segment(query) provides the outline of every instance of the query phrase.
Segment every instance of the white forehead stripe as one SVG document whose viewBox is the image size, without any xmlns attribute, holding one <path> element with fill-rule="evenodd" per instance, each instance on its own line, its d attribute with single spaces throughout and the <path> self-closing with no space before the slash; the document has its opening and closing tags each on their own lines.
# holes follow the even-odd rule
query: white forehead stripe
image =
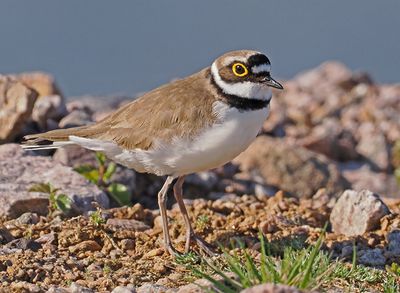
<svg viewBox="0 0 400 293">
<path fill-rule="evenodd" d="M 246 57 L 237 57 L 231 56 L 233 57 L 229 57 L 225 58 L 225 59 L 222 63 L 223 66 L 226 66 L 233 62 L 238 61 L 244 63 L 248 62 Z"/>
<path fill-rule="evenodd" d="M 246 98 L 265 100 L 270 100 L 272 96 L 272 92 L 268 86 L 257 83 L 247 81 L 232 83 L 228 83 L 223 80 L 222 79 L 218 72 L 217 66 L 214 61 L 211 67 L 211 72 L 215 82 L 220 89 L 225 93 L 229 95 L 234 95 L 239 97 Z"/>
<path fill-rule="evenodd" d="M 262 65 L 253 66 L 251 69 L 252 72 L 256 74 L 262 72 L 270 72 L 271 68 L 271 65 L 269 64 L 260 64 Z"/>
<path fill-rule="evenodd" d="M 255 52 L 249 52 L 242 56 L 231 56 L 224 58 L 223 62 L 222 63 L 223 66 L 226 66 L 236 61 L 237 62 L 247 63 L 249 57 L 255 54 Z M 260 52 L 256 52 L 257 54 L 261 54 Z"/>
</svg>

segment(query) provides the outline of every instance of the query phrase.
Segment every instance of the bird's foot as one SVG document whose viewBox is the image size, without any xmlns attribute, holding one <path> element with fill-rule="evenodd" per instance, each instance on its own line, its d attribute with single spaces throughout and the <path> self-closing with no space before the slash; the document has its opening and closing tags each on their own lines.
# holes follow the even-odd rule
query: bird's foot
<svg viewBox="0 0 400 293">
<path fill-rule="evenodd" d="M 185 253 L 188 253 L 190 249 L 190 244 L 191 242 L 196 244 L 201 250 L 211 257 L 217 255 L 213 250 L 209 244 L 199 236 L 194 233 L 191 233 L 189 237 L 188 236 L 186 241 L 185 248 Z"/>
<path fill-rule="evenodd" d="M 217 255 L 217 253 L 211 248 L 210 244 L 209 244 L 199 236 L 193 233 L 188 236 L 185 245 L 185 251 L 184 253 L 189 253 L 190 249 L 190 244 L 193 243 L 197 245 L 201 250 L 209 256 L 212 257 Z M 184 254 L 180 252 L 174 248 L 174 246 L 170 243 L 164 243 L 165 250 L 168 251 L 169 254 L 174 257 L 178 257 L 183 255 Z"/>
<path fill-rule="evenodd" d="M 164 244 L 166 251 L 168 251 L 171 256 L 176 257 L 177 257 L 182 255 L 179 251 L 175 249 L 171 243 L 166 243 Z"/>
</svg>

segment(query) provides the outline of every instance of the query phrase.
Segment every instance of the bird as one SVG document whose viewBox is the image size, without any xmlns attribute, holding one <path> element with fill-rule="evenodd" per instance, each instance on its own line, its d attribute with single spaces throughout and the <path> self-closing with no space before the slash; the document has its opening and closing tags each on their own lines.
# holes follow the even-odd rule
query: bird
<svg viewBox="0 0 400 293">
<path fill-rule="evenodd" d="M 230 161 L 245 150 L 257 136 L 268 115 L 272 96 L 271 88 L 283 89 L 282 85 L 271 77 L 271 64 L 269 58 L 263 53 L 252 50 L 239 50 L 228 52 L 214 60 L 211 65 L 187 77 L 172 81 L 146 93 L 115 111 L 96 123 L 78 127 L 54 130 L 38 134 L 26 135 L 23 148 L 30 150 L 52 149 L 74 144 L 90 150 L 103 152 L 109 159 L 138 172 L 143 172 L 167 177 L 158 195 L 158 203 L 162 221 L 164 246 L 167 252 L 174 256 L 182 254 L 173 246 L 168 230 L 168 222 L 166 204 L 168 190 L 174 181 L 173 192 L 185 224 L 185 253 L 190 252 L 190 244 L 195 244 L 207 254 L 214 255 L 214 251 L 207 242 L 195 233 L 183 200 L 182 186 L 186 175 L 219 167 Z"/>
</svg>

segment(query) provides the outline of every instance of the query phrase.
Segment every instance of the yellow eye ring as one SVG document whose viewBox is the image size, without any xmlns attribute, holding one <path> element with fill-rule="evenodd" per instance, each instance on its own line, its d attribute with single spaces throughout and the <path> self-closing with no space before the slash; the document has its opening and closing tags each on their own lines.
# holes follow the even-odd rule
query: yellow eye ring
<svg viewBox="0 0 400 293">
<path fill-rule="evenodd" d="M 236 63 L 232 65 L 232 71 L 236 76 L 241 77 L 246 76 L 248 74 L 248 70 L 246 66 L 241 63 Z"/>
</svg>

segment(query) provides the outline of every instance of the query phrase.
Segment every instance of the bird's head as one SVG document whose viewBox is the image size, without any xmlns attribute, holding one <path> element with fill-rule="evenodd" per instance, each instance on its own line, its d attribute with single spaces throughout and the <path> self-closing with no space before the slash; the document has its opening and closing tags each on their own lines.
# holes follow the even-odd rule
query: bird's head
<svg viewBox="0 0 400 293">
<path fill-rule="evenodd" d="M 214 82 L 225 94 L 238 96 L 243 98 L 260 99 L 264 100 L 271 98 L 271 87 L 279 89 L 283 89 L 282 85 L 271 77 L 271 63 L 267 56 L 257 51 L 244 50 L 229 52 L 216 59 L 211 66 L 211 75 Z"/>
</svg>

